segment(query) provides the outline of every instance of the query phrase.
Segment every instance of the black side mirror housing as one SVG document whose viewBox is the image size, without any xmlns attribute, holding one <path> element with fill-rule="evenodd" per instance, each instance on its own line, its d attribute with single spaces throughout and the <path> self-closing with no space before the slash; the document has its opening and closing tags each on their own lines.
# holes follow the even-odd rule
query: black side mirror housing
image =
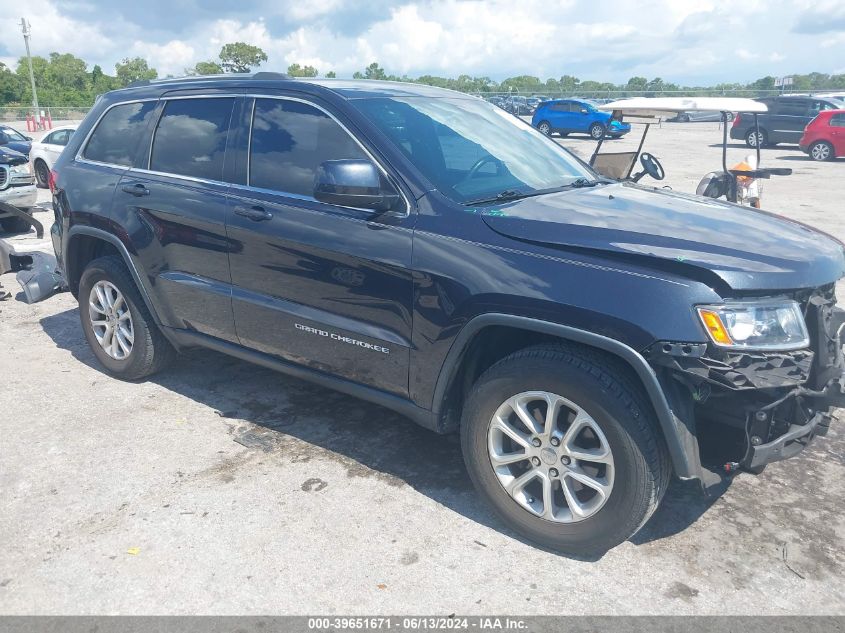
<svg viewBox="0 0 845 633">
<path fill-rule="evenodd" d="M 370 160 L 362 159 L 341 159 L 322 162 L 315 175 L 314 198 L 319 201 L 341 206 L 384 212 L 398 209 L 401 205 L 401 196 Z"/>
</svg>

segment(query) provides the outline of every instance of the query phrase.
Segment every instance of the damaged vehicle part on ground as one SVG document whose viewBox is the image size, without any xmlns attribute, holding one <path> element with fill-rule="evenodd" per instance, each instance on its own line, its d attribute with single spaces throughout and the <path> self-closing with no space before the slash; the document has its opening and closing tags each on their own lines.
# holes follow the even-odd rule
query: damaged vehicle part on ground
<svg viewBox="0 0 845 633">
<path fill-rule="evenodd" d="M 37 222 L 33 225 L 32 210 L 36 203 L 37 193 L 35 181 L 27 156 L 7 148 L 0 146 L 0 232 L 20 232 L 29 230 L 30 226 L 40 226 Z"/>
<path fill-rule="evenodd" d="M 841 312 L 835 308 L 833 284 L 845 274 L 843 244 L 809 227 L 759 210 L 602 177 L 542 133 L 481 99 L 433 87 L 392 82 L 295 79 L 264 73 L 148 82 L 102 96 L 54 165 L 52 242 L 70 291 L 78 298 L 82 332 L 103 369 L 119 379 L 139 380 L 163 368 L 180 348 L 206 347 L 379 403 L 438 433 L 459 432 L 466 467 L 481 497 L 520 535 L 555 550 L 580 555 L 598 555 L 633 535 L 653 515 L 672 476 L 712 483 L 699 458 L 700 429 L 710 425 L 743 434 L 746 440 L 727 466 L 753 470 L 793 454 L 828 428 L 830 408 L 842 404 Z"/>
</svg>

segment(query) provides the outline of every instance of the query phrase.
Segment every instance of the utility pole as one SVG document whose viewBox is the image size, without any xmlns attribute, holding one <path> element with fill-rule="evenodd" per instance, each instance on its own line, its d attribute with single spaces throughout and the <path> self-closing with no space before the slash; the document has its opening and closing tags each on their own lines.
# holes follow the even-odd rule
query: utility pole
<svg viewBox="0 0 845 633">
<path fill-rule="evenodd" d="M 25 43 L 33 98 L 33 105 L 35 112 L 35 118 L 36 130 L 40 125 L 40 112 L 38 103 L 33 69 L 29 43 L 31 29 L 30 25 L 25 18 L 21 18 L 21 25 Z"/>
</svg>

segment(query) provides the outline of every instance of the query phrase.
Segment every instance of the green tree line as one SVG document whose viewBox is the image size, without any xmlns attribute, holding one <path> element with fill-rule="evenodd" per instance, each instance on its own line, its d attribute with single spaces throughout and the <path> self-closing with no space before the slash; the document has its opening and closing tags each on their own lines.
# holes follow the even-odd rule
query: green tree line
<svg viewBox="0 0 845 633">
<path fill-rule="evenodd" d="M 748 83 L 725 83 L 709 86 L 693 86 L 681 85 L 658 78 L 632 77 L 624 84 L 586 80 L 570 75 L 544 79 L 530 75 L 514 76 L 498 82 L 486 76 L 477 77 L 464 74 L 457 77 L 392 75 L 374 61 L 364 69 L 353 74 L 353 78 L 414 82 L 470 93 L 508 93 L 552 95 L 560 94 L 577 95 L 585 97 L 639 95 L 655 96 L 688 93 L 715 95 L 755 96 L 775 89 L 775 77 L 767 76 Z M 97 95 L 138 81 L 158 78 L 158 72 L 142 57 L 126 58 L 117 63 L 112 74 L 108 74 L 97 64 L 89 71 L 86 61 L 71 54 L 52 52 L 48 57 L 36 56 L 31 59 L 40 103 L 49 106 L 90 106 Z M 261 48 L 242 42 L 234 42 L 223 45 L 216 60 L 199 61 L 193 67 L 185 69 L 185 75 L 210 75 L 228 72 L 250 72 L 268 60 L 267 54 Z M 29 78 L 29 68 L 25 58 L 21 58 L 13 69 L 0 62 L 0 105 L 28 105 L 32 100 Z M 845 74 L 814 73 L 793 75 L 792 92 L 808 92 L 830 90 L 845 90 Z M 289 75 L 297 77 L 315 77 L 319 75 L 318 68 L 293 62 L 287 69 Z M 323 76 L 336 77 L 335 72 L 329 71 Z"/>
</svg>

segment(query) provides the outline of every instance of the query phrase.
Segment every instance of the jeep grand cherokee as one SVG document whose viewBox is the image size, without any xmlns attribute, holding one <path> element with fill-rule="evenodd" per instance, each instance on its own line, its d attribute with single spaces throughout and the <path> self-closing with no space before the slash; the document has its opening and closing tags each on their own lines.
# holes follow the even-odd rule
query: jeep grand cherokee
<svg viewBox="0 0 845 633">
<path fill-rule="evenodd" d="M 845 272 L 842 243 L 820 232 L 766 212 L 639 185 L 606 181 L 544 134 L 482 99 L 426 86 L 374 81 L 296 80 L 273 73 L 153 81 L 110 93 L 100 98 L 56 164 L 51 178 L 55 213 L 54 246 L 72 291 L 78 299 L 83 332 L 104 370 L 120 379 L 139 380 L 163 368 L 177 350 L 201 345 L 394 408 L 437 433 L 460 432 L 467 469 L 479 493 L 515 531 L 545 546 L 577 555 L 602 552 L 635 534 L 659 505 L 671 476 L 704 480 L 697 440 L 699 430 L 735 426 L 746 440 L 729 467 L 758 471 L 768 462 L 793 456 L 829 427 L 831 407 L 842 403 L 841 311 L 835 308 L 834 284 Z"/>
</svg>

